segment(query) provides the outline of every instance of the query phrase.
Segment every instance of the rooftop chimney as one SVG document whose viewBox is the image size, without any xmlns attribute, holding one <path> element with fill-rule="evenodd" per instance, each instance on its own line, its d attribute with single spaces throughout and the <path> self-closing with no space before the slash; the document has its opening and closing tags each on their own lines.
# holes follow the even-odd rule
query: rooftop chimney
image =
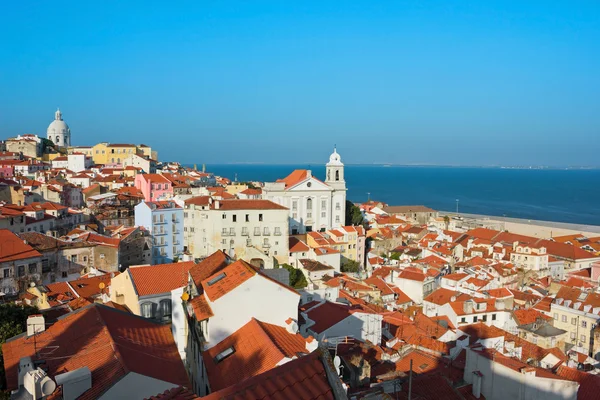
<svg viewBox="0 0 600 400">
<path fill-rule="evenodd" d="M 75 400 L 92 387 L 92 379 L 91 372 L 87 366 L 55 376 L 57 386 L 62 384 L 63 400 Z"/>
<path fill-rule="evenodd" d="M 45 320 L 42 314 L 37 314 L 28 316 L 27 323 L 27 338 L 37 333 L 45 331 Z"/>
</svg>

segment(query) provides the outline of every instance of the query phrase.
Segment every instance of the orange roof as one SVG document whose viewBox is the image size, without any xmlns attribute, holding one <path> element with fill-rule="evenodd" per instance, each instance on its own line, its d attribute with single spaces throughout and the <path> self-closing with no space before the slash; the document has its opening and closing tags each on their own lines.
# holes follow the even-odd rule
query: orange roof
<svg viewBox="0 0 600 400">
<path fill-rule="evenodd" d="M 456 297 L 457 301 L 460 295 L 461 299 L 469 298 L 469 296 L 460 294 L 462 293 L 443 288 L 439 288 L 434 291 L 424 298 L 424 301 L 430 302 L 439 305 L 443 305 L 450 302 L 453 297 Z"/>
<path fill-rule="evenodd" d="M 44 331 L 32 337 L 21 336 L 3 344 L 3 352 L 7 382 L 9 390 L 17 389 L 19 360 L 23 357 L 32 357 L 34 361 L 42 359 L 49 376 L 53 377 L 59 374 L 87 366 L 92 373 L 92 387 L 78 399 L 86 400 L 98 398 L 130 372 L 182 386 L 189 386 L 189 381 L 169 327 L 140 317 L 98 304 L 93 304 L 66 315 Z"/>
<path fill-rule="evenodd" d="M 268 200 L 239 199 L 232 199 L 228 200 L 221 200 L 219 208 L 221 210 L 274 210 L 272 209 L 281 210 L 287 210 L 287 208 L 283 206 Z M 213 208 L 215 207 L 215 203 L 213 203 Z"/>
<path fill-rule="evenodd" d="M 41 257 L 40 253 L 27 244 L 14 233 L 6 229 L 0 229 L 0 263 L 31 258 L 37 257 Z"/>
<path fill-rule="evenodd" d="M 275 368 L 246 380 L 234 384 L 225 389 L 210 394 L 202 399 L 207 400 L 266 399 L 307 400 L 307 399 L 330 400 L 335 399 L 325 368 L 325 361 L 320 359 L 321 352 L 317 350 L 306 356 L 295 359 Z"/>
<path fill-rule="evenodd" d="M 534 309 L 519 309 L 513 311 L 513 315 L 517 325 L 526 325 L 531 324 L 535 322 L 539 319 L 544 321 L 548 321 L 552 319 L 552 318 Z"/>
<path fill-rule="evenodd" d="M 105 275 L 93 276 L 95 277 L 82 278 L 67 282 L 73 289 L 77 294 L 78 296 L 90 299 L 102 293 L 109 293 L 107 288 L 111 283 L 111 274 L 103 274 Z M 99 285 L 104 282 L 105 289 L 101 289 Z M 111 273 L 116 276 L 120 273 L 118 272 Z"/>
<path fill-rule="evenodd" d="M 212 302 L 213 302 L 253 277 L 257 273 L 255 269 L 243 260 L 238 260 L 202 281 L 202 286 L 208 298 Z"/>
<path fill-rule="evenodd" d="M 160 294 L 170 292 L 175 289 L 186 286 L 188 281 L 188 273 L 195 264 L 192 260 L 187 262 L 183 262 L 167 264 L 134 266 L 129 267 L 128 270 L 137 293 L 139 297 L 150 295 Z"/>
<path fill-rule="evenodd" d="M 203 294 L 193 298 L 189 303 L 190 303 L 192 307 L 197 320 L 202 321 L 214 316 L 212 309 L 206 300 L 205 296 Z"/>
<path fill-rule="evenodd" d="M 274 368 L 286 358 L 293 358 L 302 353 L 307 353 L 306 340 L 299 334 L 289 333 L 286 328 L 271 324 L 262 322 L 252 318 L 248 323 L 215 346 L 204 352 L 202 356 L 210 383 L 211 390 L 220 390 Z M 231 348 L 234 352 L 221 360 L 216 359 L 218 355 Z"/>
<path fill-rule="evenodd" d="M 414 269 L 409 267 L 401 271 L 398 277 L 404 279 L 423 282 L 424 281 L 426 276 L 425 275 L 422 271 Z"/>
<path fill-rule="evenodd" d="M 306 252 L 310 250 L 310 249 L 304 242 L 299 239 L 295 237 L 290 237 L 289 240 L 289 251 L 290 253 L 297 252 Z"/>
<path fill-rule="evenodd" d="M 308 171 L 303 169 L 299 169 L 295 170 L 286 177 L 282 179 L 278 179 L 277 182 L 281 182 L 285 183 L 285 188 L 289 188 L 305 180 L 308 176 Z"/>
<path fill-rule="evenodd" d="M 198 290 L 202 290 L 202 281 L 226 267 L 229 263 L 230 259 L 223 251 L 219 250 L 204 259 L 189 270 L 189 272 Z"/>
</svg>

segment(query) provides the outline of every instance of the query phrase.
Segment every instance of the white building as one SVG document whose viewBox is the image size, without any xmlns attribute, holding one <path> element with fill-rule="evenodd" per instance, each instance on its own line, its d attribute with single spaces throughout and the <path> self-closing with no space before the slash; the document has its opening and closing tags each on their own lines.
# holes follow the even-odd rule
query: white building
<svg viewBox="0 0 600 400">
<path fill-rule="evenodd" d="M 288 263 L 288 209 L 271 201 L 265 200 L 244 200 L 240 199 L 216 200 L 208 196 L 192 197 L 185 201 L 184 218 L 184 240 L 187 251 L 197 258 L 205 257 L 217 250 L 221 250 L 231 256 L 247 259 L 257 266 L 270 267 L 266 259 L 274 257 L 281 263 Z M 260 255 L 262 260 L 252 261 L 256 254 Z"/>
<path fill-rule="evenodd" d="M 60 169 L 65 168 L 77 173 L 89 169 L 93 164 L 92 158 L 81 153 L 73 153 L 66 156 L 57 157 L 52 160 L 52 168 L 56 169 Z"/>
<path fill-rule="evenodd" d="M 343 226 L 345 221 L 346 184 L 344 178 L 344 166 L 339 155 L 335 149 L 326 165 L 326 178 L 324 182 L 312 176 L 312 172 L 308 170 L 295 170 L 285 178 L 272 183 L 266 183 L 263 189 L 263 199 L 267 199 L 289 208 L 289 227 L 291 234 L 296 234 L 314 231 L 324 231 Z"/>
<path fill-rule="evenodd" d="M 47 129 L 47 138 L 53 142 L 56 146 L 63 147 L 67 147 L 71 145 L 71 136 L 70 129 L 66 123 L 62 120 L 62 114 L 58 108 L 55 114 L 55 120 L 51 122 Z"/>
</svg>

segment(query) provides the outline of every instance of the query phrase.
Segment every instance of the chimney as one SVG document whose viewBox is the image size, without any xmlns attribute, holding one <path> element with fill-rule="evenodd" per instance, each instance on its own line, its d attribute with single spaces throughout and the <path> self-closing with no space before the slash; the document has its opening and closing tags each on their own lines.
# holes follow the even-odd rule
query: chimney
<svg viewBox="0 0 600 400">
<path fill-rule="evenodd" d="M 463 311 L 467 314 L 471 314 L 473 311 L 473 302 L 472 300 L 468 300 L 463 303 Z"/>
<path fill-rule="evenodd" d="M 296 334 L 298 331 L 298 325 L 295 320 L 291 319 L 293 318 L 289 318 L 285 321 L 286 325 L 286 329 L 289 333 L 294 334 Z"/>
<path fill-rule="evenodd" d="M 472 392 L 473 396 L 477 399 L 479 399 L 481 394 L 481 385 L 483 376 L 481 372 L 479 371 L 473 371 L 473 375 L 474 375 L 473 379 Z"/>
<path fill-rule="evenodd" d="M 91 372 L 87 366 L 55 376 L 57 386 L 62 384 L 63 400 L 75 400 L 92 387 L 92 379 Z"/>
<path fill-rule="evenodd" d="M 311 170 L 307 170 L 306 176 L 307 178 L 311 178 L 312 176 Z"/>
<path fill-rule="evenodd" d="M 214 203 L 214 209 L 217 209 L 217 211 L 220 207 L 220 202 L 219 200 L 215 200 Z"/>
<path fill-rule="evenodd" d="M 41 332 L 45 331 L 45 320 L 42 314 L 32 315 L 28 316 L 27 321 L 27 337 L 30 337 L 35 334 Z"/>
</svg>

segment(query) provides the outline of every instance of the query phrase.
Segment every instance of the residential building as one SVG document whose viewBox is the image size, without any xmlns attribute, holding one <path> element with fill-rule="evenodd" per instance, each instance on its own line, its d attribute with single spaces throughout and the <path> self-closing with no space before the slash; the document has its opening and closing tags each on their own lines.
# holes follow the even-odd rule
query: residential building
<svg viewBox="0 0 600 400">
<path fill-rule="evenodd" d="M 53 388 L 50 398 L 58 398 L 87 400 L 98 399 L 144 399 L 180 386 L 189 387 L 189 380 L 177 351 L 169 326 L 142 318 L 114 308 L 98 304 L 91 304 L 64 316 L 46 329 L 44 316 L 29 317 L 27 332 L 8 340 L 2 347 L 8 389 L 27 391 L 23 386 L 22 371 L 35 368 L 38 362 L 43 363 L 42 377 L 46 376 L 52 381 L 47 383 L 46 388 Z"/>
<path fill-rule="evenodd" d="M 145 174 L 152 174 L 156 173 L 156 161 L 146 156 L 137 154 L 131 154 L 123 159 L 122 163 L 123 167 L 132 167 L 141 168 Z"/>
<path fill-rule="evenodd" d="M 144 227 L 147 231 L 151 233 L 153 240 L 153 247 L 152 264 L 171 263 L 183 254 L 184 246 L 184 237 L 183 233 L 184 221 L 184 214 L 183 209 L 173 201 L 146 201 L 138 204 L 135 208 L 135 225 Z"/>
<path fill-rule="evenodd" d="M 6 147 L 7 151 L 19 154 L 26 157 L 35 158 L 41 156 L 42 152 L 42 140 L 37 135 L 29 134 L 19 135 L 16 137 L 6 140 Z"/>
<path fill-rule="evenodd" d="M 438 218 L 438 212 L 428 207 L 421 205 L 415 205 L 411 206 L 387 206 L 383 207 L 383 211 L 387 214 L 391 216 L 397 216 L 405 220 L 409 220 L 421 224 L 427 224 L 432 219 Z"/>
<path fill-rule="evenodd" d="M 285 207 L 268 200 L 244 200 L 240 199 L 216 200 L 208 196 L 191 197 L 185 201 L 184 226 L 186 250 L 195 257 L 200 258 L 207 256 L 219 248 L 231 256 L 245 259 L 257 266 L 270 267 L 274 257 L 280 264 L 289 262 L 288 251 L 288 211 Z"/>
<path fill-rule="evenodd" d="M 42 278 L 42 255 L 22 239 L 12 232 L 6 229 L 0 229 L 0 297 L 10 297 L 15 296 L 19 293 L 24 293 L 31 284 L 41 284 Z"/>
<path fill-rule="evenodd" d="M 141 191 L 146 201 L 153 201 L 168 200 L 173 197 L 173 190 L 172 183 L 165 177 L 159 174 L 139 174 L 135 176 L 135 187 Z"/>
<path fill-rule="evenodd" d="M 296 170 L 286 177 L 273 183 L 264 183 L 262 198 L 284 206 L 289 209 L 289 229 L 291 234 L 300 234 L 313 231 L 324 231 L 343 226 L 345 222 L 346 188 L 344 177 L 344 166 L 339 155 L 335 149 L 326 165 L 326 180 L 322 181 L 314 177 L 310 170 Z"/>
</svg>

